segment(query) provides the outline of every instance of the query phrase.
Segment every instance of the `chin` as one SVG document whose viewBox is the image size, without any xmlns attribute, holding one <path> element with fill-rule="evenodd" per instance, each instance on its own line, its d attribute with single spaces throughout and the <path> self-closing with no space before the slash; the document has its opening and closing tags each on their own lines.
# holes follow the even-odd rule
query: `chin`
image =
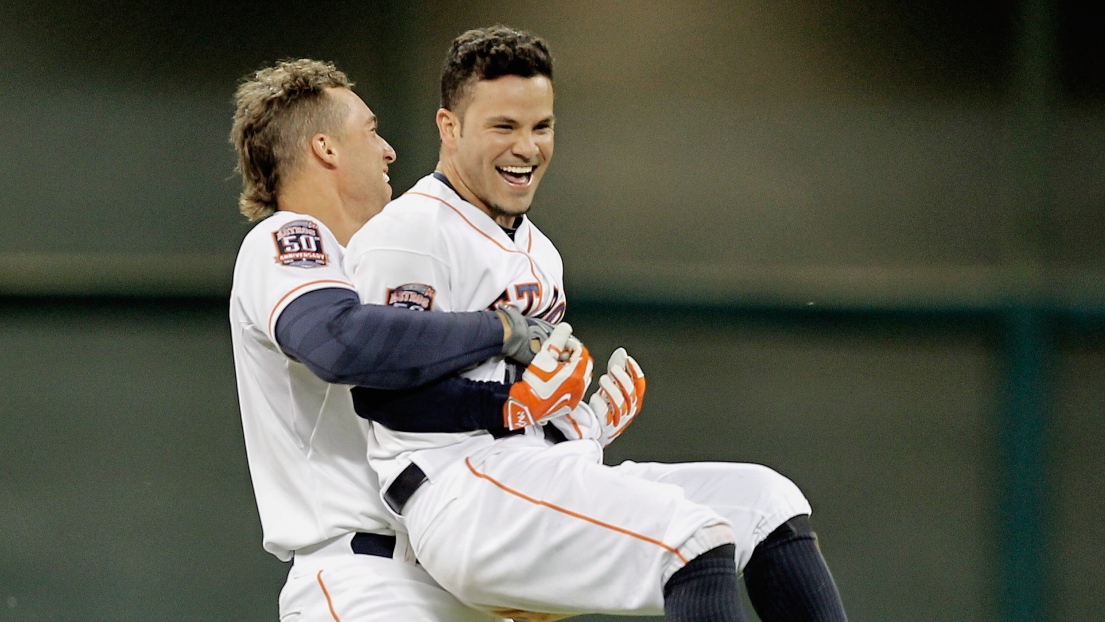
<svg viewBox="0 0 1105 622">
<path fill-rule="evenodd" d="M 531 207 L 533 200 L 533 196 L 520 197 L 514 196 L 505 198 L 500 204 L 505 212 L 512 214 L 519 215 L 525 214 Z"/>
<path fill-rule="evenodd" d="M 500 207 L 499 211 L 504 214 L 514 216 L 520 216 L 526 214 L 530 208 L 530 204 L 522 205 L 508 205 L 505 207 Z"/>
</svg>

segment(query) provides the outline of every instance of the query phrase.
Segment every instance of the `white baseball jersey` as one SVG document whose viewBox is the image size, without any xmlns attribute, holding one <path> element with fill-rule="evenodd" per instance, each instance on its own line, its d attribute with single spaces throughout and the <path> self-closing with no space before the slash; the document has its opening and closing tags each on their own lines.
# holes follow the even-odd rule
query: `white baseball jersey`
<svg viewBox="0 0 1105 622">
<path fill-rule="evenodd" d="M 467 607 L 442 589 L 415 561 L 403 533 L 398 533 L 394 559 L 353 553 L 350 542 L 355 532 L 393 534 L 392 519 L 379 497 L 378 479 L 366 460 L 367 423 L 354 413 L 349 387 L 327 383 L 281 351 L 274 336 L 277 319 L 288 304 L 305 293 L 324 288 L 353 288 L 342 267 L 343 249 L 324 223 L 305 215 L 279 211 L 256 225 L 243 241 L 235 266 L 230 312 L 235 365 L 247 455 L 263 530 L 263 547 L 283 561 L 296 558 L 280 597 L 280 619 L 316 622 L 340 619 L 370 622 L 417 620 L 444 622 L 491 622 L 495 619 Z"/>
<path fill-rule="evenodd" d="M 284 308 L 298 296 L 322 288 L 353 288 L 343 269 L 343 250 L 331 232 L 319 221 L 305 215 L 279 211 L 256 225 L 244 239 L 236 262 L 230 305 L 230 315 L 238 390 L 248 460 L 264 535 L 263 547 L 283 561 L 290 559 L 293 551 L 348 532 L 371 531 L 389 527 L 388 515 L 379 500 L 376 479 L 365 459 L 365 423 L 354 414 L 348 387 L 326 383 L 301 364 L 286 357 L 275 340 L 275 324 Z"/>
<path fill-rule="evenodd" d="M 737 538 L 737 565 L 742 569 L 755 545 L 783 522 L 810 509 L 801 493 L 790 481 L 762 466 L 724 464 L 603 466 L 599 443 L 585 439 L 550 445 L 537 433 L 494 439 L 487 433 L 441 434 L 397 433 L 374 423 L 369 453 L 372 464 L 386 485 L 412 460 L 429 478 L 406 503 L 402 518 L 419 561 L 444 588 L 473 606 L 504 616 L 526 611 L 559 614 L 604 613 L 656 615 L 663 613 L 663 583 L 690 558 Z M 558 322 L 565 312 L 561 258 L 552 243 L 525 217 L 511 239 L 485 212 L 468 203 L 437 177 L 428 175 L 352 237 L 346 257 L 347 269 L 364 301 L 415 307 L 430 311 L 465 311 L 486 309 L 501 301 L 510 301 L 529 314 Z M 501 380 L 502 360 L 493 359 L 466 374 L 471 378 Z"/>
<path fill-rule="evenodd" d="M 564 315 L 566 303 L 563 291 L 561 257 L 550 241 L 525 217 L 512 239 L 487 215 L 462 199 L 431 175 L 389 205 L 351 238 L 345 263 L 364 303 L 396 305 L 430 311 L 474 311 L 494 308 L 499 302 L 509 302 L 526 314 L 557 323 Z M 386 484 L 419 452 L 419 464 L 430 476 L 440 467 L 494 440 L 486 431 L 436 434 L 394 432 L 379 424 L 374 425 L 375 442 L 370 448 L 370 462 Z M 470 379 L 504 381 L 505 365 L 500 356 L 462 374 Z"/>
</svg>

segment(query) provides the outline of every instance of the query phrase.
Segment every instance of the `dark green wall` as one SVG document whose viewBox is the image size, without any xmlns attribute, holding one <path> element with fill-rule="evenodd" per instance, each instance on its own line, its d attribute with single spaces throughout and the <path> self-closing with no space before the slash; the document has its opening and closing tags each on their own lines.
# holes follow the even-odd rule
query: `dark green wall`
<svg viewBox="0 0 1105 622">
<path fill-rule="evenodd" d="M 236 181 L 227 137 L 234 83 L 247 72 L 283 57 L 303 55 L 335 60 L 354 78 L 400 155 L 392 170 L 397 192 L 428 172 L 436 160 L 437 74 L 448 40 L 468 27 L 499 21 L 533 29 L 548 38 L 556 57 L 558 151 L 533 215 L 560 243 L 574 279 L 590 287 L 613 268 L 635 287 L 675 266 L 737 289 L 749 270 L 788 270 L 860 270 L 862 291 L 878 288 L 877 269 L 924 275 L 925 295 L 939 295 L 942 270 L 961 280 L 990 270 L 1021 283 L 1025 269 L 1042 268 L 1066 297 L 1103 291 L 1090 281 L 1105 272 L 1104 184 L 1105 55 L 1092 26 L 1101 16 L 1075 3 L 1034 0 L 1022 5 L 1055 9 L 1041 19 L 1016 4 L 973 0 L 943 7 L 938 3 L 713 1 L 563 2 L 534 5 L 489 1 L 202 5 L 174 2 L 0 3 L 0 143 L 0 215 L 15 232 L 6 250 L 19 253 L 169 255 L 228 266 L 245 226 L 235 212 Z"/>
<path fill-rule="evenodd" d="M 0 369 L 4 369 L 2 417 L 0 427 L 0 620 L 38 621 L 55 620 L 272 620 L 276 614 L 275 596 L 284 572 L 280 563 L 261 549 L 259 523 L 253 502 L 237 409 L 225 303 L 49 303 L 25 301 L 0 305 Z"/>
</svg>

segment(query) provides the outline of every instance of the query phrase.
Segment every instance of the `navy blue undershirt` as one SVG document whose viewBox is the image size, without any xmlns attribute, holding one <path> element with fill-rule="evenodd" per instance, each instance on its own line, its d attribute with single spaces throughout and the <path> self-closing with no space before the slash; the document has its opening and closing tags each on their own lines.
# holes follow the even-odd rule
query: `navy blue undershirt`
<svg viewBox="0 0 1105 622">
<path fill-rule="evenodd" d="M 457 192 L 455 188 L 447 178 L 445 174 L 440 171 L 435 170 L 431 175 L 436 179 L 445 185 L 451 190 L 459 196 L 459 192 Z"/>
<path fill-rule="evenodd" d="M 276 340 L 282 350 L 324 380 L 330 383 L 360 385 L 353 389 L 355 409 L 360 416 L 399 431 L 428 432 L 472 431 L 502 427 L 502 410 L 510 385 L 492 382 L 478 382 L 450 374 L 501 354 L 503 331 L 498 314 L 488 311 L 465 313 L 426 313 L 380 305 L 362 305 L 354 291 L 340 287 L 309 292 L 289 303 L 276 322 Z"/>
</svg>

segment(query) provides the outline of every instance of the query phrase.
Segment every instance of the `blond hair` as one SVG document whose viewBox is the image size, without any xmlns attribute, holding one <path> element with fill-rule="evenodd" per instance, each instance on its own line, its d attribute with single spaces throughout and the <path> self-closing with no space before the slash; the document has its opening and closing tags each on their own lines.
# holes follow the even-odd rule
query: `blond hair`
<svg viewBox="0 0 1105 622">
<path fill-rule="evenodd" d="M 238 155 L 237 171 L 242 175 L 242 191 L 239 198 L 239 210 L 252 222 L 272 214 L 277 208 L 277 194 L 281 183 L 298 164 L 311 137 L 318 132 L 338 134 L 349 111 L 346 105 L 326 93 L 327 88 L 350 88 L 354 85 L 333 63 L 306 59 L 282 61 L 273 66 L 259 70 L 242 80 L 235 94 L 236 109 L 229 138 Z"/>
</svg>

